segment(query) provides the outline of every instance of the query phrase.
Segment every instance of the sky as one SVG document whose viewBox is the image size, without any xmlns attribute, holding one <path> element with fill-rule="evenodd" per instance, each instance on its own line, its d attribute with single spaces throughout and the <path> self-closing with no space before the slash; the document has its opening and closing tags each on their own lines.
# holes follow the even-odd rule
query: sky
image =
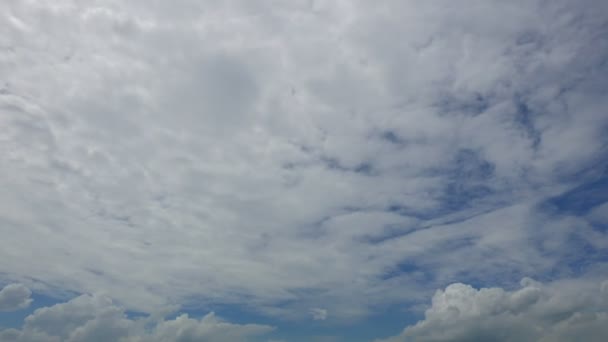
<svg viewBox="0 0 608 342">
<path fill-rule="evenodd" d="M 89 0 L 0 0 L 0 341 L 27 342 L 175 341 L 256 342 L 607 341 L 608 333 L 608 2 L 600 0 L 428 1 L 388 0 L 204 0 Z"/>
</svg>

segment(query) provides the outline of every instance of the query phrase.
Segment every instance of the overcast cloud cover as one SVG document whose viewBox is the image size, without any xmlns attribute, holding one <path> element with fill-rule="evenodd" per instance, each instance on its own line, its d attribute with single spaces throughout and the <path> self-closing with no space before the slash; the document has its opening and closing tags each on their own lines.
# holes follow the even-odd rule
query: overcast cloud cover
<svg viewBox="0 0 608 342">
<path fill-rule="evenodd" d="M 604 341 L 608 336 L 608 79 L 608 2 L 600 0 L 432 1 L 295 0 L 289 1 L 100 0 L 72 1 L 0 0 L 0 288 L 0 310 L 25 317 L 19 325 L 0 322 L 1 340 L 32 341 L 247 341 L 373 341 Z M 396 330 L 378 331 L 377 318 L 401 322 Z M 36 296 L 53 299 L 54 303 L 36 306 Z"/>
</svg>

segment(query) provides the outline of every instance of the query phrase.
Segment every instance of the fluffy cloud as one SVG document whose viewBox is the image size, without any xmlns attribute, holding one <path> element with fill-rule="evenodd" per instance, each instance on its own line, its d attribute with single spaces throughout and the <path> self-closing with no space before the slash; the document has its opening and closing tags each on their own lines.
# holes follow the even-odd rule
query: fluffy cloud
<svg viewBox="0 0 608 342">
<path fill-rule="evenodd" d="M 118 341 L 127 342 L 145 341 L 158 342 L 187 342 L 191 341 L 228 342 L 236 342 L 247 341 L 257 336 L 269 333 L 275 328 L 269 326 L 252 324 L 240 325 L 227 322 L 220 319 L 211 312 L 200 319 L 189 318 L 187 314 L 180 315 L 174 319 L 167 320 L 152 316 L 145 318 L 129 318 L 122 307 L 115 305 L 108 297 L 93 295 L 82 295 L 67 302 L 37 309 L 34 313 L 27 317 L 21 330 L 11 329 L 0 331 L 0 340 L 4 341 L 43 342 L 62 341 L 75 342 L 79 341 L 86 342 Z"/>
<path fill-rule="evenodd" d="M 171 1 L 11 1 L 0 3 L 0 75 L 0 256 L 1 272 L 51 296 L 66 291 L 91 294 L 101 290 L 131 310 L 152 312 L 167 305 L 238 305 L 278 317 L 309 319 L 309 308 L 322 307 L 332 313 L 328 320 L 359 317 L 385 305 L 423 300 L 431 290 L 455 281 L 496 281 L 508 285 L 525 274 L 548 274 L 559 277 L 575 277 L 583 260 L 605 263 L 600 257 L 607 235 L 588 222 L 604 216 L 545 215 L 539 203 L 597 177 L 605 159 L 607 28 L 605 24 L 606 1 L 469 1 L 467 5 L 412 1 Z"/>
<path fill-rule="evenodd" d="M 28 307 L 33 300 L 30 298 L 31 294 L 30 290 L 22 284 L 9 284 L 0 290 L 0 311 L 12 311 Z"/>
<path fill-rule="evenodd" d="M 425 319 L 412 326 L 406 328 L 401 335 L 381 341 L 387 342 L 410 341 L 525 341 L 561 342 L 572 341 L 604 341 L 608 336 L 608 297 L 596 281 L 591 284 L 576 282 L 568 282 L 546 286 L 525 277 L 521 282 L 522 288 L 511 291 L 500 288 L 486 288 L 476 289 L 468 285 L 457 283 L 448 286 L 443 290 L 439 290 L 433 297 L 431 307 L 425 312 Z"/>
</svg>

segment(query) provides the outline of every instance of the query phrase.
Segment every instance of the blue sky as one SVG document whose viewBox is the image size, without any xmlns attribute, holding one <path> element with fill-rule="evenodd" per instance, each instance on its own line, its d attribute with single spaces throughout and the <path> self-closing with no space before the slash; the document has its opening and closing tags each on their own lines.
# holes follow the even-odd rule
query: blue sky
<svg viewBox="0 0 608 342">
<path fill-rule="evenodd" d="M 608 336 L 608 101 L 608 9 L 605 1 L 349 1 L 306 0 L 280 1 L 57 1 L 4 1 L 0 9 L 0 165 L 0 341 L 326 341 L 605 341 Z"/>
</svg>

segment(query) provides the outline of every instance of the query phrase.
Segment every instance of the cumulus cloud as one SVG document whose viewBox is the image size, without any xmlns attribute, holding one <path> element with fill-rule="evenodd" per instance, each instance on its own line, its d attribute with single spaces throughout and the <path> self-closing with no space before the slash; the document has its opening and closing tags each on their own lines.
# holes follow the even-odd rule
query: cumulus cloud
<svg viewBox="0 0 608 342">
<path fill-rule="evenodd" d="M 64 303 L 56 304 L 52 306 L 40 308 L 26 318 L 22 329 L 7 329 L 0 331 L 0 340 L 5 341 L 33 342 L 38 341 L 42 342 L 63 341 L 75 342 L 79 341 L 86 342 L 118 341 L 129 342 L 143 341 L 160 342 L 187 342 L 191 341 L 228 342 L 241 342 L 271 332 L 274 328 L 266 325 L 246 324 L 233 324 L 219 318 L 212 312 L 199 319 L 191 318 L 186 314 L 168 320 L 151 316 L 146 318 L 128 318 L 124 308 L 115 304 L 108 297 L 97 295 L 82 295 Z"/>
<path fill-rule="evenodd" d="M 513 283 L 524 274 L 576 277 L 585 259 L 603 265 L 601 254 L 608 240 L 593 224 L 605 218 L 598 211 L 585 218 L 568 215 L 545 216 L 539 203 L 597 177 L 605 159 L 607 36 L 607 1 L 470 1 L 467 5 L 414 1 L 191 1 L 9 1 L 0 2 L 0 128 L 0 276 L 35 285 L 45 294 L 104 292 L 130 310 L 152 312 L 167 305 L 235 305 L 283 318 L 310 319 L 309 308 L 322 307 L 335 319 L 353 319 L 385 305 L 431 297 L 429 290 L 456 281 Z M 123 334 L 121 319 L 115 333 Z"/>
<path fill-rule="evenodd" d="M 461 283 L 452 284 L 437 292 L 433 297 L 431 307 L 426 311 L 424 320 L 406 328 L 401 335 L 380 341 L 388 342 L 409 341 L 541 341 L 604 341 L 608 336 L 608 298 L 596 281 L 591 284 L 572 282 L 568 283 L 544 285 L 525 277 L 521 282 L 521 288 L 512 291 L 499 288 L 485 288 L 477 289 Z"/>
<path fill-rule="evenodd" d="M 31 292 L 27 287 L 22 284 L 9 284 L 0 290 L 0 311 L 12 311 L 22 309 L 28 307 L 33 300 L 30 298 Z"/>
</svg>

